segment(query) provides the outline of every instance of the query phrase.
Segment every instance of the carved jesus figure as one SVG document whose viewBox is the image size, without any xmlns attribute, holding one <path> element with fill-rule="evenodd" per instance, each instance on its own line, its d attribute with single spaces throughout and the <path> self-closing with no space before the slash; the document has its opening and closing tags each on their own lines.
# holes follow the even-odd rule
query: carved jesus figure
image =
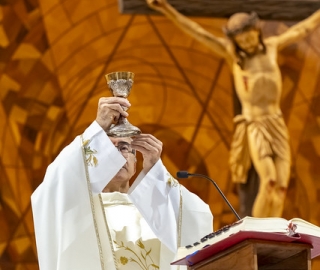
<svg viewBox="0 0 320 270">
<path fill-rule="evenodd" d="M 291 158 L 288 133 L 280 107 L 280 100 L 282 88 L 282 82 L 281 73 L 277 61 L 278 51 L 290 44 L 306 36 L 320 24 L 320 10 L 304 20 L 287 29 L 284 33 L 263 39 L 259 23 L 258 17 L 254 12 L 250 14 L 244 13 L 237 13 L 231 16 L 224 30 L 227 38 L 220 38 L 205 30 L 200 25 L 176 11 L 166 0 L 146 0 L 149 6 L 163 14 L 185 32 L 208 47 L 215 53 L 225 59 L 232 71 L 236 92 L 242 106 L 242 114 L 235 117 L 234 121 L 236 126 L 230 151 L 230 166 L 233 181 L 237 183 L 245 183 L 247 179 L 247 174 L 252 162 L 260 178 L 259 190 L 253 206 L 252 216 L 259 217 L 281 216 L 290 175 L 290 168 Z"/>
</svg>

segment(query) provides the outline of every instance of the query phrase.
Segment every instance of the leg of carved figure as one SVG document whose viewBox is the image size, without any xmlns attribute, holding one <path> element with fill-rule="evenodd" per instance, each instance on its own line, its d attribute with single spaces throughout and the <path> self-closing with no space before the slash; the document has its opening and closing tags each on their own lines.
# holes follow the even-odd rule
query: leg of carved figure
<svg viewBox="0 0 320 270">
<path fill-rule="evenodd" d="M 254 217 L 267 217 L 271 216 L 271 213 L 274 196 L 276 183 L 276 170 L 274 162 L 272 158 L 268 156 L 263 158 L 261 158 L 258 152 L 259 147 L 261 142 L 260 143 L 248 128 L 248 140 L 250 155 L 253 163 L 259 176 L 260 180 L 259 190 L 254 204 L 252 213 Z"/>
<path fill-rule="evenodd" d="M 248 173 L 247 179 L 247 183 L 241 183 L 237 184 L 237 189 L 239 200 L 239 214 L 241 218 L 248 216 L 252 216 L 252 211 L 255 200 L 258 193 L 259 187 L 259 176 L 255 169 L 253 165 L 252 165 Z"/>
<path fill-rule="evenodd" d="M 258 193 L 254 204 L 252 213 L 254 217 L 268 217 L 272 216 L 272 206 L 274 202 L 275 195 L 276 189 L 276 182 L 274 179 L 276 178 L 273 161 L 270 157 L 267 157 L 254 163 L 260 178 L 260 184 Z"/>
<path fill-rule="evenodd" d="M 273 195 L 274 196 L 272 205 L 271 210 L 271 215 L 280 217 L 282 215 L 287 188 L 290 176 L 290 163 L 288 160 L 284 160 L 279 158 L 275 158 L 275 165 L 277 176 L 276 190 L 275 191 Z"/>
</svg>

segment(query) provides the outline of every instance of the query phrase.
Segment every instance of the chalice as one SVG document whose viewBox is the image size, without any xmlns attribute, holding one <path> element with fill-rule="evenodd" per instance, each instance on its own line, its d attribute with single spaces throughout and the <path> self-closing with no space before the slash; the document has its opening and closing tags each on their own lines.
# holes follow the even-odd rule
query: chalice
<svg viewBox="0 0 320 270">
<path fill-rule="evenodd" d="M 119 97 L 126 98 L 129 96 L 133 83 L 134 75 L 135 74 L 131 72 L 122 71 L 118 72 L 115 72 L 105 75 L 107 82 L 108 86 L 114 97 Z M 118 122 L 110 127 L 107 131 L 107 135 L 113 137 L 129 137 L 140 134 L 141 130 L 129 123 L 127 118 L 120 115 Z M 128 108 L 123 106 L 121 107 L 127 112 Z"/>
</svg>

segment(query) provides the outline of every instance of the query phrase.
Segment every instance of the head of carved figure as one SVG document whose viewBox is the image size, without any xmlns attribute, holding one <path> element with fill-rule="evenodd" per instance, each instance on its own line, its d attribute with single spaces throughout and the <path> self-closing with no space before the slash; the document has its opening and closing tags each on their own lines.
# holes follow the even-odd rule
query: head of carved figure
<svg viewBox="0 0 320 270">
<path fill-rule="evenodd" d="M 249 14 L 247 13 L 237 13 L 231 16 L 224 30 L 227 37 L 233 42 L 235 49 L 235 53 L 238 58 L 238 63 L 243 69 L 244 62 L 247 57 L 251 57 L 260 52 L 265 52 L 265 46 L 263 41 L 262 36 L 261 30 L 259 24 L 259 19 L 256 13 L 254 12 Z"/>
</svg>

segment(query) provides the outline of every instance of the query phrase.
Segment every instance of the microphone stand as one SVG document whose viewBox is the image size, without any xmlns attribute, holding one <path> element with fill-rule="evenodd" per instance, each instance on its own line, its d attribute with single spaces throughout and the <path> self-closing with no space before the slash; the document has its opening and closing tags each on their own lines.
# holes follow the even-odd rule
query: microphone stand
<svg viewBox="0 0 320 270">
<path fill-rule="evenodd" d="M 220 194 L 223 198 L 226 203 L 227 203 L 229 207 L 237 218 L 239 220 L 241 220 L 240 216 L 239 216 L 230 203 L 219 187 L 215 182 L 215 181 L 208 177 L 208 176 L 200 174 L 193 174 L 189 173 L 186 171 L 180 171 L 178 172 L 177 173 L 177 177 L 180 178 L 188 178 L 188 176 L 191 176 L 200 177 L 204 178 L 208 180 L 212 183 L 213 183 L 216 188 Z"/>
</svg>

